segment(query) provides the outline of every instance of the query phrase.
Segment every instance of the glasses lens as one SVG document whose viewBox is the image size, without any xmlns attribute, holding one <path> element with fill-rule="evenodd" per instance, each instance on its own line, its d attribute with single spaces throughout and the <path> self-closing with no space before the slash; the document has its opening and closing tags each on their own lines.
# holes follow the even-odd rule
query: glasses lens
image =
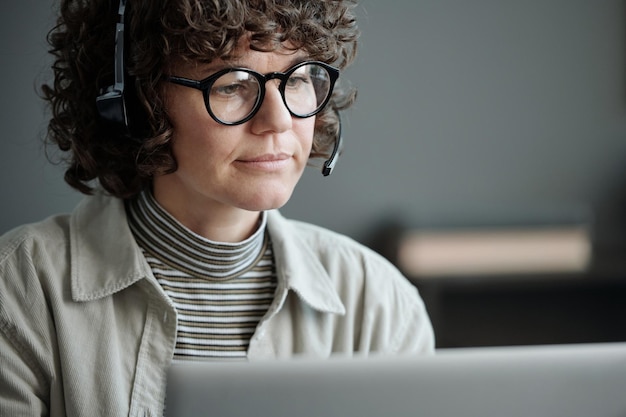
<svg viewBox="0 0 626 417">
<path fill-rule="evenodd" d="M 291 112 L 299 116 L 307 116 L 320 110 L 322 106 L 331 92 L 331 79 L 329 73 L 323 66 L 313 63 L 298 67 L 290 76 L 285 83 L 284 95 L 286 103 Z"/>
<path fill-rule="evenodd" d="M 207 105 L 214 116 L 220 120 L 227 123 L 236 123 L 244 119 L 252 113 L 259 98 L 260 86 L 258 80 L 252 75 L 244 71 L 233 71 L 225 74 L 216 79 L 209 91 L 207 97 Z"/>
</svg>

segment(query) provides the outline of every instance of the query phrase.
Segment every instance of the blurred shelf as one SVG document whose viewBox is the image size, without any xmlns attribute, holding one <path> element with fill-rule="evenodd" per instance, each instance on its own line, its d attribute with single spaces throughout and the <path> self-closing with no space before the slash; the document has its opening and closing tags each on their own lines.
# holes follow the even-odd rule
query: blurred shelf
<svg viewBox="0 0 626 417">
<path fill-rule="evenodd" d="M 607 342 L 626 341 L 626 274 L 618 275 L 613 271 L 608 273 L 596 272 L 569 274 L 498 276 L 479 277 L 475 276 L 429 279 L 425 277 L 411 279 L 421 293 L 432 320 L 437 340 L 437 347 L 458 347 Z"/>
</svg>

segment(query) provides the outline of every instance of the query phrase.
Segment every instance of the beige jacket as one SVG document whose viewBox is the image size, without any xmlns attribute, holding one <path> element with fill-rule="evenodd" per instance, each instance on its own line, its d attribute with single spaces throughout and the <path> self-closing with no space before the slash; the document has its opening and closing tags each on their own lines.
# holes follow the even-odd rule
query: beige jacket
<svg viewBox="0 0 626 417">
<path fill-rule="evenodd" d="M 0 238 L 0 416 L 158 416 L 162 414 L 166 373 L 172 358 L 176 335 L 177 313 L 154 277 L 127 225 L 123 201 L 98 194 L 85 199 L 71 215 L 53 217 L 41 223 L 18 228 Z M 434 348 L 433 331 L 422 301 L 416 290 L 394 267 L 375 253 L 345 237 L 311 225 L 287 220 L 274 210 L 268 214 L 268 228 L 274 247 L 279 282 L 276 299 L 254 334 L 249 347 L 249 359 L 290 356 L 303 354 L 327 357 L 332 354 L 383 352 L 432 353 Z"/>
</svg>

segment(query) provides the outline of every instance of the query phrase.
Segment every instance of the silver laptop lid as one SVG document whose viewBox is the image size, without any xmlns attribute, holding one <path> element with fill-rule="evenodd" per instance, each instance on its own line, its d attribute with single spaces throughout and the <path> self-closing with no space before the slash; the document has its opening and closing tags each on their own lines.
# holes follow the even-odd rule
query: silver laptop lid
<svg viewBox="0 0 626 417">
<path fill-rule="evenodd" d="M 333 358 L 325 360 L 302 359 L 241 363 L 181 363 L 173 365 L 170 373 L 165 416 L 188 417 L 210 416 L 231 417 L 253 416 L 292 417 L 394 417 L 417 416 L 440 417 L 539 417 L 543 416 L 584 417 L 611 417 L 626 416 L 626 344 L 606 344 L 462 349 L 439 350 L 437 355 L 430 357 L 407 357 Z"/>
</svg>

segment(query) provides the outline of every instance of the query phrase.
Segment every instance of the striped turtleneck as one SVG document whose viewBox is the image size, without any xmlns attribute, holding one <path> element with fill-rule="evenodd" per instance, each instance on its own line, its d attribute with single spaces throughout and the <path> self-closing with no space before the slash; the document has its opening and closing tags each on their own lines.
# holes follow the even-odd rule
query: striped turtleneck
<svg viewBox="0 0 626 417">
<path fill-rule="evenodd" d="M 175 357 L 180 359 L 189 358 L 217 359 L 222 358 L 245 358 L 249 342 L 259 322 L 267 311 L 273 299 L 276 286 L 276 277 L 271 244 L 266 229 L 266 214 L 262 214 L 256 232 L 246 240 L 236 243 L 225 243 L 212 241 L 194 233 L 179 222 L 158 204 L 148 189 L 127 203 L 128 221 L 132 232 L 156 278 L 176 308 L 178 316 L 178 330 Z"/>
</svg>

